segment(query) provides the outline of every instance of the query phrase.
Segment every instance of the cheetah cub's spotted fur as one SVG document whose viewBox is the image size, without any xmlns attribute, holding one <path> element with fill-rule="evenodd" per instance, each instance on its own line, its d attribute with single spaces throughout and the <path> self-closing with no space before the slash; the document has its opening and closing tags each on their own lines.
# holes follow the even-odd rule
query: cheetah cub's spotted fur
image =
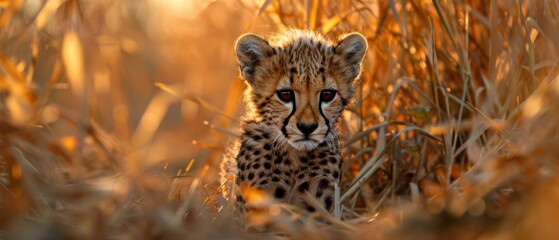
<svg viewBox="0 0 559 240">
<path fill-rule="evenodd" d="M 263 190 L 281 202 L 293 204 L 311 211 L 315 210 L 308 197 L 315 197 L 329 213 L 334 209 L 334 190 L 341 177 L 341 158 L 336 127 L 338 118 L 355 93 L 356 87 L 354 83 L 360 73 L 361 65 L 367 46 L 365 38 L 356 32 L 342 37 L 337 43 L 333 43 L 312 32 L 297 30 L 290 30 L 266 40 L 254 34 L 246 34 L 240 37 L 236 44 L 236 52 L 242 76 L 248 84 L 246 94 L 249 111 L 242 121 L 242 133 L 226 155 L 222 164 L 221 180 L 226 197 L 233 196 L 242 207 L 245 203 L 239 191 L 230 192 L 240 186 L 247 186 Z"/>
</svg>

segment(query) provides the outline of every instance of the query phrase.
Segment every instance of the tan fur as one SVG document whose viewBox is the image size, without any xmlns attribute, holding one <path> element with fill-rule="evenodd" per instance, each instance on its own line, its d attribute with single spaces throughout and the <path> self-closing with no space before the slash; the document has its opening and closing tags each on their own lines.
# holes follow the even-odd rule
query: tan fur
<svg viewBox="0 0 559 240">
<path fill-rule="evenodd" d="M 290 30 L 266 40 L 254 34 L 247 34 L 240 37 L 236 45 L 236 51 L 241 70 L 241 75 L 248 82 L 247 97 L 249 112 L 242 122 L 242 133 L 223 160 L 222 167 L 222 182 L 225 187 L 225 196 L 235 196 L 240 204 L 244 203 L 242 196 L 237 192 L 230 192 L 236 186 L 244 185 L 263 190 L 281 201 L 299 206 L 311 211 L 315 210 L 305 199 L 309 192 L 329 211 L 333 211 L 334 185 L 339 184 L 341 176 L 341 158 L 336 127 L 339 116 L 356 91 L 354 81 L 360 73 L 361 62 L 367 47 L 366 40 L 362 35 L 355 33 L 344 36 L 335 44 L 312 32 L 296 30 Z M 282 91 L 291 93 L 292 101 L 282 101 L 279 96 Z M 334 92 L 335 96 L 331 101 L 325 101 L 328 93 Z"/>
</svg>

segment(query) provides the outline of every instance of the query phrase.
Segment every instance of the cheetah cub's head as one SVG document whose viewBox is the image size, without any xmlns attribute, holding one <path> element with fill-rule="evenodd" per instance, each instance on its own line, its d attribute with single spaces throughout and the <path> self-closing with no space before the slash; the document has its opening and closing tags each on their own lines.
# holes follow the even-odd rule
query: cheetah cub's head
<svg viewBox="0 0 559 240">
<path fill-rule="evenodd" d="M 355 93 L 356 87 L 354 83 L 360 73 L 362 61 L 367 48 L 367 41 L 361 34 L 353 33 L 341 37 L 338 42 L 333 43 L 313 32 L 297 30 L 290 30 L 266 40 L 256 34 L 246 34 L 240 37 L 236 44 L 236 52 L 240 67 L 242 77 L 248 82 L 247 96 L 250 108 L 252 108 L 254 120 L 263 122 L 278 131 L 276 141 L 286 141 L 292 146 L 300 150 L 311 150 L 322 144 L 326 143 L 336 137 L 333 131 L 338 118 Z"/>
</svg>

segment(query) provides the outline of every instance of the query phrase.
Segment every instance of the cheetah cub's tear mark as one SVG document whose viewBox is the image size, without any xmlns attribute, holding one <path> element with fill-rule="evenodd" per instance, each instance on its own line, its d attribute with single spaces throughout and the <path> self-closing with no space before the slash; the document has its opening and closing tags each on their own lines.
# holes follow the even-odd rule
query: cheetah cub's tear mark
<svg viewBox="0 0 559 240">
<path fill-rule="evenodd" d="M 226 153 L 221 168 L 221 179 L 225 196 L 236 198 L 242 209 L 245 203 L 239 191 L 239 186 L 247 186 L 265 191 L 279 201 L 292 204 L 311 211 L 315 210 L 307 197 L 314 197 L 327 211 L 332 212 L 334 208 L 334 189 L 341 179 L 341 159 L 336 126 L 340 115 L 353 96 L 356 90 L 356 80 L 360 74 L 362 61 L 367 48 L 366 38 L 356 32 L 341 37 L 339 41 L 334 43 L 313 32 L 297 30 L 290 30 L 266 40 L 256 34 L 245 34 L 238 39 L 235 49 L 240 66 L 240 71 L 248 86 L 245 94 L 248 112 L 241 122 L 242 132 Z"/>
</svg>

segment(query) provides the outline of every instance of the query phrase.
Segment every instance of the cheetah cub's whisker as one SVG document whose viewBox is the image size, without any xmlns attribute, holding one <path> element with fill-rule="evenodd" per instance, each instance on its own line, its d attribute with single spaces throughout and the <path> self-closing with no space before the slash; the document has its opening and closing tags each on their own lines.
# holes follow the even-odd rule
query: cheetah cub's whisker
<svg viewBox="0 0 559 240">
<path fill-rule="evenodd" d="M 341 37 L 339 41 L 334 43 L 313 32 L 298 30 L 290 30 L 266 40 L 256 34 L 245 34 L 238 39 L 235 49 L 240 66 L 241 76 L 247 81 L 246 100 L 249 111 L 242 121 L 242 133 L 225 155 L 221 168 L 221 178 L 225 197 L 235 197 L 240 207 L 244 210 L 244 201 L 239 186 L 247 186 L 264 191 L 280 202 L 292 204 L 311 211 L 316 210 L 308 200 L 308 196 L 312 196 L 329 212 L 333 212 L 335 185 L 339 184 L 341 176 L 341 158 L 336 126 L 340 115 L 353 96 L 356 90 L 355 81 L 360 74 L 362 61 L 367 48 L 367 41 L 361 34 L 353 33 Z"/>
</svg>

